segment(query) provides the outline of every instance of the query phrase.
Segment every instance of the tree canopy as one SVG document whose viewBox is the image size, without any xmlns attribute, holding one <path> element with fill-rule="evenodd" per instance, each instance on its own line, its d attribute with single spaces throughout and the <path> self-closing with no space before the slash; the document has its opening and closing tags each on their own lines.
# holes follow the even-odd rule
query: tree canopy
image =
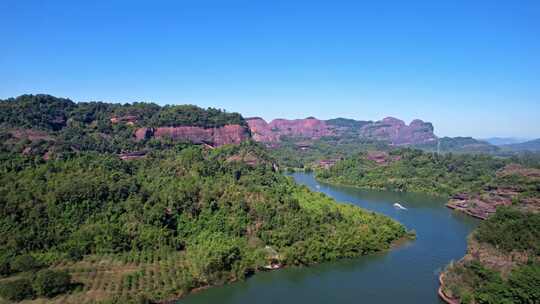
<svg viewBox="0 0 540 304">
<path fill-rule="evenodd" d="M 292 179 L 275 171 L 274 161 L 259 144 L 247 142 L 240 145 L 208 150 L 188 144 L 177 145 L 170 149 L 152 152 L 142 159 L 122 162 L 116 155 L 86 152 L 64 159 L 34 161 L 22 155 L 4 154 L 0 168 L 0 261 L 14 267 L 20 257 L 31 255 L 43 265 L 56 265 L 90 256 L 137 254 L 156 252 L 182 253 L 182 268 L 190 275 L 183 278 L 188 289 L 207 284 L 242 278 L 268 263 L 267 245 L 278 253 L 277 261 L 282 264 L 310 264 L 345 257 L 352 257 L 389 248 L 390 243 L 406 235 L 404 227 L 391 219 L 348 205 L 338 204 L 323 194 L 310 192 L 306 187 L 296 185 Z M 47 293 L 36 289 L 38 295 Z M 12 269 L 8 273 L 15 273 L 20 270 Z M 161 297 L 168 293 L 161 290 Z"/>
</svg>

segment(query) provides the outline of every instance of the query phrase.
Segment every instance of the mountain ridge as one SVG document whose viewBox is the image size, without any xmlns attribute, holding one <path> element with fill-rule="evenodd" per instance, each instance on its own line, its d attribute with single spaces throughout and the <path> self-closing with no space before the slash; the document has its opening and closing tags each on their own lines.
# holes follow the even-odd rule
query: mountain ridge
<svg viewBox="0 0 540 304">
<path fill-rule="evenodd" d="M 506 150 L 510 150 L 516 152 L 530 151 L 535 152 L 540 151 L 540 138 L 536 139 L 535 139 L 520 143 L 513 144 L 503 145 L 500 147 Z"/>
<path fill-rule="evenodd" d="M 387 141 L 393 145 L 410 145 L 428 143 L 436 140 L 437 138 L 433 132 L 434 128 L 432 123 L 423 121 L 419 119 L 414 119 L 408 126 L 404 121 L 390 116 L 378 121 L 362 121 L 344 118 L 338 118 L 326 120 L 321 120 L 311 117 L 303 119 L 274 119 L 269 122 L 260 117 L 251 117 L 246 120 L 253 136 L 256 141 L 271 143 L 279 142 L 282 136 L 301 137 L 313 139 L 317 139 L 326 136 L 357 136 L 361 138 L 372 139 Z"/>
<path fill-rule="evenodd" d="M 387 117 L 377 121 L 367 120 L 358 120 L 341 117 L 323 120 L 312 117 L 297 119 L 274 119 L 269 122 L 260 117 L 244 117 L 238 113 L 222 111 L 214 108 L 203 109 L 193 105 L 170 105 L 160 106 L 156 104 L 135 102 L 130 104 L 99 102 L 75 102 L 67 98 L 60 98 L 44 94 L 38 94 L 0 100 L 0 123 L 5 141 L 15 143 L 21 140 L 29 140 L 35 143 L 30 149 L 26 145 L 22 150 L 29 151 L 39 149 L 37 141 L 49 143 L 40 145 L 46 151 L 50 150 L 48 145 L 63 141 L 71 142 L 72 149 L 78 150 L 90 140 L 92 145 L 104 147 L 110 146 L 105 150 L 119 152 L 118 145 L 111 147 L 110 140 L 124 142 L 122 150 L 139 149 L 142 145 L 134 146 L 131 142 L 143 143 L 155 139 L 168 139 L 208 145 L 215 147 L 226 144 L 235 144 L 252 139 L 276 147 L 286 139 L 305 141 L 311 141 L 328 138 L 351 140 L 374 140 L 394 146 L 411 146 L 430 151 L 470 153 L 514 153 L 524 151 L 540 151 L 534 142 L 499 146 L 470 137 L 437 137 L 433 123 L 417 119 L 413 120 L 408 124 L 396 117 Z M 36 131 L 48 133 L 34 137 Z"/>
</svg>

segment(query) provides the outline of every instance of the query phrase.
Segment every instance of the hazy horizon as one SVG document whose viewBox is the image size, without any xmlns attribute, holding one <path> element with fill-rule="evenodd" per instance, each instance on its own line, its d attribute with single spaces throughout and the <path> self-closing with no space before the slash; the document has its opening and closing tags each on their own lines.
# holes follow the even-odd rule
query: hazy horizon
<svg viewBox="0 0 540 304">
<path fill-rule="evenodd" d="M 240 113 L 246 117 L 259 116 L 267 119 L 316 117 L 320 119 L 343 117 L 361 120 L 378 120 L 391 115 L 408 122 L 416 118 L 432 122 L 438 136 L 506 137 L 539 138 L 540 133 L 540 4 L 537 0 L 509 3 L 505 1 L 456 1 L 441 3 L 386 1 L 363 3 L 306 1 L 261 3 L 250 1 L 194 1 L 139 3 L 128 1 L 96 1 L 80 3 L 69 1 L 7 1 L 0 3 L 0 35 L 4 47 L 0 51 L 0 98 L 14 97 L 26 93 L 44 93 L 80 101 L 100 100 L 114 102 L 151 101 L 161 104 L 194 104 L 204 107 L 216 107 Z"/>
</svg>

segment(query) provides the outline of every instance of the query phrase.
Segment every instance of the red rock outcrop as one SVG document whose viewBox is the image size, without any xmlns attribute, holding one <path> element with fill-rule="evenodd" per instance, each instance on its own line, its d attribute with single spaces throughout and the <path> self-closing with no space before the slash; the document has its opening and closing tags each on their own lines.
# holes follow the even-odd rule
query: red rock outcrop
<svg viewBox="0 0 540 304">
<path fill-rule="evenodd" d="M 343 159 L 341 158 L 335 158 L 331 159 L 325 159 L 321 160 L 318 162 L 318 166 L 325 169 L 328 169 L 334 166 L 335 164 L 341 160 Z"/>
<path fill-rule="evenodd" d="M 431 123 L 427 123 L 417 119 L 412 121 L 410 125 L 406 125 L 403 121 L 392 117 L 387 117 L 380 121 L 365 125 L 360 130 L 360 136 L 362 137 L 388 141 L 394 145 L 399 145 L 420 144 L 430 142 L 436 140 L 436 137 L 433 132 L 433 127 Z"/>
<path fill-rule="evenodd" d="M 367 154 L 366 158 L 374 162 L 379 165 L 386 165 L 390 163 L 395 161 L 399 161 L 402 157 L 398 155 L 390 155 L 386 152 L 382 151 L 369 151 Z"/>
<path fill-rule="evenodd" d="M 408 125 L 396 118 L 388 117 L 380 121 L 374 122 L 364 122 L 355 127 L 353 123 L 348 126 L 330 124 L 325 121 L 312 118 L 290 120 L 284 119 L 275 119 L 268 124 L 264 119 L 257 117 L 247 119 L 254 140 L 269 143 L 275 143 L 280 141 L 281 136 L 285 136 L 302 137 L 312 139 L 316 139 L 326 136 L 352 134 L 348 131 L 355 130 L 359 137 L 387 141 L 394 145 L 424 144 L 436 140 L 431 123 L 427 123 L 420 120 L 414 120 Z"/>
<path fill-rule="evenodd" d="M 37 141 L 42 140 L 49 141 L 53 140 L 53 137 L 46 132 L 44 131 L 29 129 L 15 129 L 7 132 L 15 138 L 20 140 L 21 139 L 27 139 L 31 141 Z"/>
<path fill-rule="evenodd" d="M 111 123 L 115 124 L 118 123 L 125 123 L 128 125 L 135 125 L 136 122 L 137 124 L 138 117 L 133 115 L 125 115 L 127 116 L 123 116 L 117 117 L 119 116 L 114 116 L 111 118 L 110 119 Z"/>
<path fill-rule="evenodd" d="M 517 164 L 509 164 L 497 171 L 496 175 L 499 180 L 501 185 L 494 187 L 490 187 L 478 194 L 461 193 L 453 196 L 445 206 L 465 213 L 477 218 L 486 219 L 496 212 L 497 207 L 502 206 L 511 206 L 521 193 L 527 190 L 524 182 L 540 184 L 540 169 L 531 168 L 527 168 Z M 514 207 L 530 212 L 540 212 L 540 199 L 536 196 L 526 196 L 519 199 L 519 203 Z M 513 177 L 518 178 L 518 182 L 503 183 L 503 180 L 508 177 Z"/>
<path fill-rule="evenodd" d="M 152 138 L 170 138 L 177 141 L 185 141 L 200 144 L 207 144 L 213 146 L 219 146 L 227 144 L 238 144 L 250 138 L 249 130 L 245 127 L 240 125 L 227 125 L 217 128 L 205 128 L 188 126 L 170 127 L 144 128 L 140 128 L 135 131 L 135 137 L 137 141 Z"/>
<path fill-rule="evenodd" d="M 264 119 L 257 117 L 253 117 L 255 118 L 250 118 L 246 119 L 250 129 L 252 136 L 255 141 L 262 142 L 278 142 L 280 135 L 272 130 L 268 123 Z"/>
<path fill-rule="evenodd" d="M 334 134 L 330 127 L 325 123 L 327 122 L 315 118 L 297 119 L 293 120 L 283 119 L 276 119 L 268 123 L 261 118 L 256 117 L 246 119 L 250 128 L 254 140 L 262 142 L 276 142 L 280 140 L 281 136 L 306 137 L 307 138 L 316 139 L 325 136 L 333 135 Z"/>
</svg>

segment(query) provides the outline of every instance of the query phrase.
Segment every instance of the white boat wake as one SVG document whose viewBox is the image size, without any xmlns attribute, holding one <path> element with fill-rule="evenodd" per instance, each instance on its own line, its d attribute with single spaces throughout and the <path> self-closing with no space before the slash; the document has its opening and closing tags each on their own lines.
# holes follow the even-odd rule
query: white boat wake
<svg viewBox="0 0 540 304">
<path fill-rule="evenodd" d="M 394 203 L 393 206 L 397 209 L 403 210 L 407 210 L 407 208 L 406 208 L 399 203 Z"/>
</svg>

